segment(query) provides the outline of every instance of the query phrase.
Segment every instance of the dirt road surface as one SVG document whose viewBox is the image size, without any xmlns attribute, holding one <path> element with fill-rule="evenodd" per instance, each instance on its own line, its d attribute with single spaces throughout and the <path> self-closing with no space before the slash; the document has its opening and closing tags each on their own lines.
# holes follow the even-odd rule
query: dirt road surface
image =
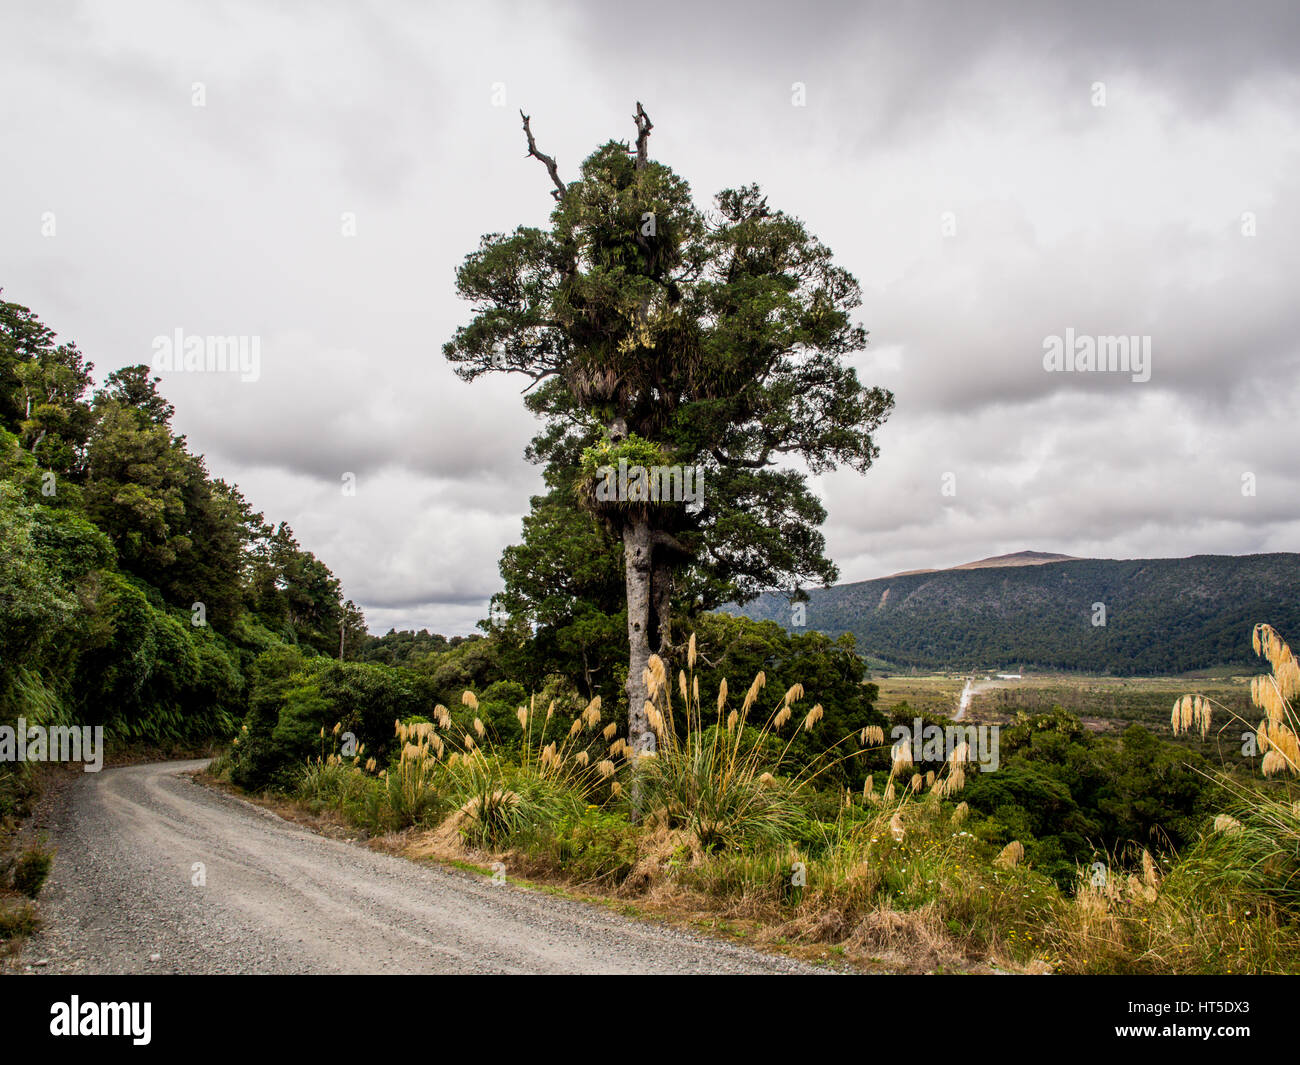
<svg viewBox="0 0 1300 1065">
<path fill-rule="evenodd" d="M 692 933 L 632 920 L 585 903 L 493 883 L 486 877 L 434 868 L 316 835 L 238 798 L 200 786 L 188 775 L 205 764 L 195 760 L 111 768 L 70 781 L 50 825 L 57 857 L 41 901 L 45 928 L 29 940 L 14 968 L 32 973 L 808 973 L 819 969 Z"/>
</svg>

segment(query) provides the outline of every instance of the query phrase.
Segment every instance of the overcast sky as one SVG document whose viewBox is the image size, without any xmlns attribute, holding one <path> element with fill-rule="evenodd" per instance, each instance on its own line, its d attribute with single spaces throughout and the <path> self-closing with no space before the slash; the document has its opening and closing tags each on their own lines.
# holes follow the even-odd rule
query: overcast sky
<svg viewBox="0 0 1300 1065">
<path fill-rule="evenodd" d="M 441 345 L 469 315 L 453 293 L 453 270 L 482 234 L 546 221 L 552 203 L 544 168 L 524 156 L 519 107 L 567 180 L 598 143 L 635 137 L 631 114 L 640 99 L 655 122 L 650 151 L 687 178 L 702 206 L 720 188 L 758 181 L 774 206 L 803 218 L 862 283 L 869 347 L 855 360 L 865 381 L 893 389 L 897 404 L 870 474 L 834 473 L 816 482 L 829 510 L 828 547 L 846 581 L 1028 549 L 1113 558 L 1289 550 L 1300 548 L 1300 209 L 1300 7 L 1292 3 L 999 3 L 561 4 L 23 3 L 0 1 L 0 98 L 6 149 L 0 172 L 0 288 L 83 349 L 101 380 L 116 367 L 153 360 L 153 338 L 174 333 L 259 336 L 262 375 L 164 374 L 163 389 L 195 451 L 332 568 L 378 633 L 391 627 L 470 632 L 499 584 L 497 561 L 542 482 L 522 451 L 536 427 L 519 399 L 520 378 L 461 383 L 442 360 Z M 1045 371 L 1046 337 L 1148 336 L 1151 375 Z"/>
</svg>

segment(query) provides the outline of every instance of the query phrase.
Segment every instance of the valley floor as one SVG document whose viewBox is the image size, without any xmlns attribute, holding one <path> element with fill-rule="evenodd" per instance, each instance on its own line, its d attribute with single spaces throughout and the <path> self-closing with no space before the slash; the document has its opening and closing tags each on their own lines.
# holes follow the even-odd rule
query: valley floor
<svg viewBox="0 0 1300 1065">
<path fill-rule="evenodd" d="M 1017 712 L 1043 713 L 1056 704 L 1077 715 L 1086 727 L 1098 732 L 1121 731 L 1130 724 L 1140 724 L 1166 739 L 1173 739 L 1169 718 L 1173 703 L 1184 694 L 1203 694 L 1249 720 L 1258 715 L 1250 703 L 1250 676 L 1219 672 L 1157 677 L 1123 677 L 1025 670 L 1020 679 L 1004 680 L 986 671 L 915 674 L 903 672 L 873 675 L 871 682 L 880 688 L 877 706 L 888 715 L 899 712 L 903 704 L 918 714 L 955 716 L 965 682 L 973 679 L 973 696 L 965 720 L 1005 723 Z M 1217 762 L 1216 747 L 1220 746 L 1231 755 L 1240 746 L 1212 735 L 1205 741 L 1187 741 Z M 1218 720 L 1227 721 L 1227 714 L 1221 713 Z"/>
</svg>

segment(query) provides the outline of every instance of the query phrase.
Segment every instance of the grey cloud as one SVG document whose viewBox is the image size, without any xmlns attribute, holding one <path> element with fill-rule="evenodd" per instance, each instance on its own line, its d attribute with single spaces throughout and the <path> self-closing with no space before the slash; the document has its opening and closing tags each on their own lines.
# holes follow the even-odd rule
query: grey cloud
<svg viewBox="0 0 1300 1065">
<path fill-rule="evenodd" d="M 1072 3 L 662 5 L 619 9 L 593 0 L 536 10 L 503 5 L 314 5 L 309 9 L 226 2 L 201 8 L 50 3 L 9 12 L 0 48 L 0 93 L 18 155 L 0 174 L 0 285 L 80 345 L 99 373 L 149 359 L 151 337 L 170 330 L 262 336 L 265 372 L 257 384 L 164 374 L 178 429 L 271 520 L 287 520 L 367 610 L 371 625 L 470 632 L 499 584 L 497 565 L 540 481 L 521 453 L 536 428 L 513 380 L 459 382 L 441 359 L 440 346 L 471 313 L 453 294 L 453 269 L 484 233 L 545 222 L 551 203 L 541 169 L 523 155 L 516 108 L 523 106 L 566 176 L 603 139 L 630 136 L 633 101 L 643 99 L 656 123 L 651 149 L 691 181 L 701 200 L 724 185 L 760 180 L 776 206 L 802 216 L 862 280 L 871 348 L 857 359 L 865 378 L 895 389 L 899 406 L 880 436 L 882 459 L 866 477 L 827 476 L 828 548 L 849 580 L 1029 548 L 1114 557 L 1283 549 L 1300 533 L 1295 455 L 1300 323 L 1292 279 L 1300 273 L 1298 29 L 1294 4 Z M 1042 372 L 1042 338 L 1068 328 L 1100 335 L 1150 333 L 1155 367 L 1149 384 Z M 1095 78 L 1108 82 L 1108 108 L 1091 108 L 1086 89 Z M 41 211 L 58 211 L 58 239 L 39 236 Z M 209 107 L 188 106 L 193 80 L 208 82 Z M 340 238 L 340 212 L 357 211 L 358 237 Z M 937 216 L 956 211 L 958 236 L 941 240 Z M 790 82 L 808 83 L 808 108 L 790 107 Z M 1239 236 L 1239 215 L 1258 212 L 1259 236 Z M 958 497 L 939 496 L 940 473 L 958 473 Z M 341 472 L 358 473 L 358 496 L 340 496 Z M 1258 475 L 1257 496 L 1240 495 L 1242 472 Z M 507 84 L 507 107 L 490 106 L 495 81 Z"/>
<path fill-rule="evenodd" d="M 757 71 L 809 72 L 805 80 L 842 81 L 855 70 L 883 71 L 877 96 L 861 100 L 864 110 L 881 118 L 947 107 L 949 90 L 969 76 L 989 51 L 1005 52 L 1007 60 L 1048 58 L 1068 76 L 1091 81 L 1100 70 L 1133 71 L 1168 84 L 1200 108 L 1216 108 L 1243 80 L 1300 69 L 1300 12 L 1287 0 L 1266 0 L 1246 6 L 1208 0 L 1166 0 L 1137 4 L 1121 0 L 1099 0 L 1086 4 L 1063 0 L 1026 4 L 1004 0 L 900 5 L 883 0 L 793 4 L 780 0 L 702 5 L 671 0 L 640 16 L 621 5 L 593 2 L 584 6 L 579 26 L 597 55 L 650 68 L 666 59 L 695 69 L 710 63 L 747 76 Z"/>
</svg>

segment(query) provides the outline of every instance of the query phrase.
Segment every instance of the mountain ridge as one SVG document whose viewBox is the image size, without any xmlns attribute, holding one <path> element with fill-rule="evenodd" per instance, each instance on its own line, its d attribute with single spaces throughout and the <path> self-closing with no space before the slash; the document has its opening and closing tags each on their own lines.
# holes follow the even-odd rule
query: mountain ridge
<svg viewBox="0 0 1300 1065">
<path fill-rule="evenodd" d="M 1041 565 L 1064 561 L 1080 561 L 1086 559 L 1076 556 L 1029 550 L 995 556 L 948 567 L 934 567 L 901 571 L 888 575 L 892 577 L 907 576 L 924 573 L 932 573 L 981 568 L 996 568 L 1029 565 Z"/>
<path fill-rule="evenodd" d="M 1277 552 L 1249 555 L 1203 555 L 1158 559 L 1068 559 L 1039 564 L 978 565 L 909 573 L 809 590 L 801 627 L 797 608 L 784 593 L 765 593 L 745 606 L 728 606 L 728 611 L 760 620 L 774 620 L 790 631 L 816 630 L 832 636 L 853 632 L 861 655 L 898 666 L 932 669 L 994 667 L 1008 662 L 1041 668 L 1122 674 L 1166 674 L 1213 667 L 1259 665 L 1249 642 L 1254 623 L 1267 621 L 1286 634 L 1300 632 L 1300 553 Z"/>
</svg>

